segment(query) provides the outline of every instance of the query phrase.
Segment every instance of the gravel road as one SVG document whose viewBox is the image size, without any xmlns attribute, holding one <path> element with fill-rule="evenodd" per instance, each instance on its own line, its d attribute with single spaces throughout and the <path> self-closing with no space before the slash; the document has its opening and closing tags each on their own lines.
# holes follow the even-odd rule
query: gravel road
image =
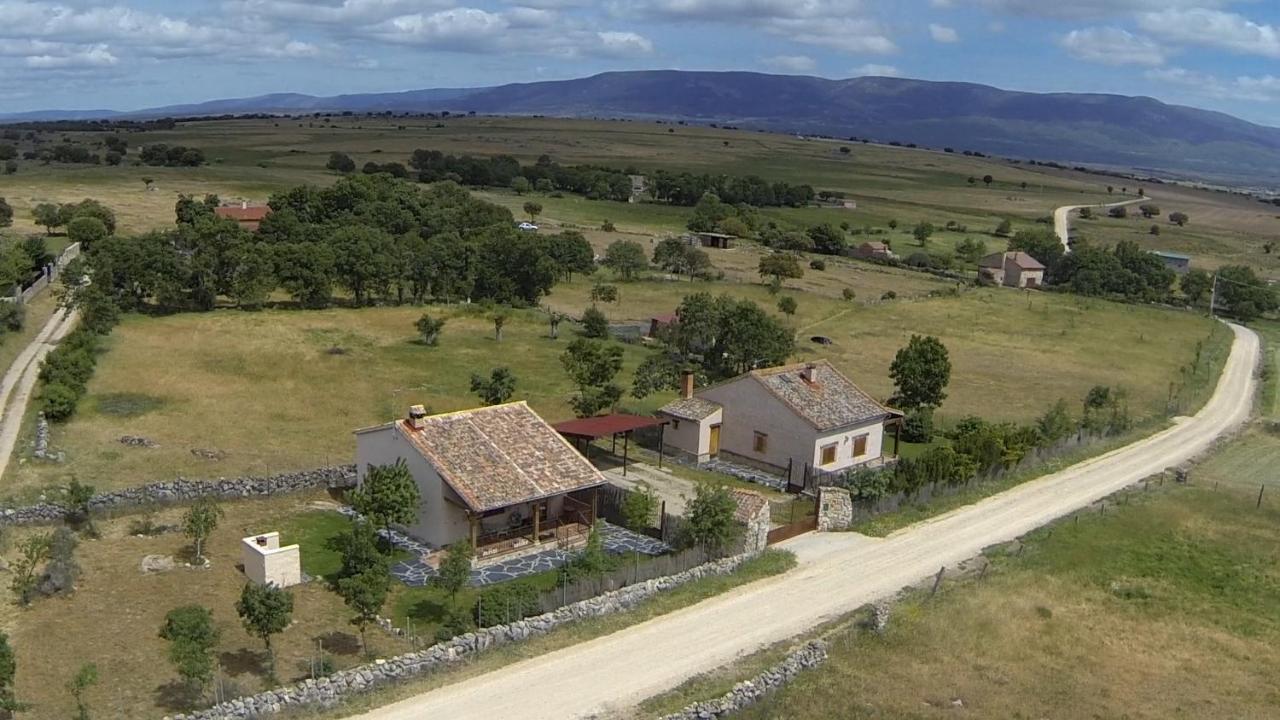
<svg viewBox="0 0 1280 720">
<path fill-rule="evenodd" d="M 853 534 L 809 534 L 788 542 L 800 559 L 798 567 L 782 576 L 766 579 L 624 630 L 431 691 L 358 716 L 366 720 L 416 720 L 429 717 L 540 720 L 575 718 L 629 706 L 767 645 L 790 638 L 822 623 L 975 555 L 985 547 L 1009 540 L 1205 451 L 1217 437 L 1247 420 L 1252 406 L 1260 341 L 1253 332 L 1236 326 L 1232 352 L 1212 399 L 1200 412 L 1147 439 L 876 540 Z"/>
</svg>

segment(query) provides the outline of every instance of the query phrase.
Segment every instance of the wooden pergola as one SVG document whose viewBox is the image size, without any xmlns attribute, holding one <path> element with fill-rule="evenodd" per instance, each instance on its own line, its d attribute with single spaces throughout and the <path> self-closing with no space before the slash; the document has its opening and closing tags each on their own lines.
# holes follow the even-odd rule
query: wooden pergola
<svg viewBox="0 0 1280 720">
<path fill-rule="evenodd" d="M 553 428 L 562 435 L 576 444 L 582 441 L 586 447 L 583 454 L 590 460 L 590 444 L 597 439 L 612 436 L 615 455 L 617 440 L 620 435 L 623 439 L 622 469 L 625 478 L 629 459 L 629 441 L 635 430 L 657 427 L 659 431 L 658 466 L 661 467 L 664 448 L 665 427 L 670 420 L 658 417 L 624 414 L 612 414 L 608 415 L 570 420 L 554 424 Z"/>
</svg>

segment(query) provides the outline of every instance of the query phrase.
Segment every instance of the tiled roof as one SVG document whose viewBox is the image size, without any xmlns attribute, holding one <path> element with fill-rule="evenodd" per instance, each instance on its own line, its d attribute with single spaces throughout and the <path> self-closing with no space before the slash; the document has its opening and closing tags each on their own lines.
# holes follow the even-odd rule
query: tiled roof
<svg viewBox="0 0 1280 720">
<path fill-rule="evenodd" d="M 698 421 L 708 418 L 722 408 L 719 404 L 702 398 L 695 397 L 686 399 L 678 399 L 663 406 L 660 412 L 682 419 Z"/>
<path fill-rule="evenodd" d="M 764 509 L 768 507 L 768 500 L 760 494 L 748 490 L 734 489 L 730 491 L 736 503 L 734 519 L 739 522 L 745 523 L 749 521 Z"/>
<path fill-rule="evenodd" d="M 895 414 L 863 391 L 824 359 L 812 362 L 752 371 L 749 375 L 756 379 L 801 417 L 821 431 L 857 424 L 889 416 Z M 803 378 L 802 374 L 808 364 L 812 366 L 812 382 Z"/>
<path fill-rule="evenodd" d="M 406 421 L 397 421 L 396 426 L 436 469 L 473 511 L 481 512 L 601 485 L 606 479 L 550 425 L 522 402 L 425 417 L 422 429 L 415 429 Z"/>
<path fill-rule="evenodd" d="M 1020 251 L 1011 251 L 1007 252 L 991 254 L 980 259 L 979 266 L 990 268 L 1002 268 L 1006 259 L 1010 260 L 1019 268 L 1025 270 L 1044 270 L 1045 266 L 1027 253 Z"/>
<path fill-rule="evenodd" d="M 239 221 L 261 221 L 271 213 L 272 209 L 268 206 L 249 206 L 245 207 L 232 205 L 234 206 L 221 206 L 215 209 L 215 216 L 232 219 Z"/>
</svg>

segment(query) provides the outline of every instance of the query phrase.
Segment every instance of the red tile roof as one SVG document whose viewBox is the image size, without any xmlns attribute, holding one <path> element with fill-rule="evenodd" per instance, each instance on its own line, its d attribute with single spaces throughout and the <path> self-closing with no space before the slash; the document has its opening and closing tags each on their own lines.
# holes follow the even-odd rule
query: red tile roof
<svg viewBox="0 0 1280 720">
<path fill-rule="evenodd" d="M 241 222 L 259 222 L 271 214 L 272 210 L 269 206 L 221 206 L 215 209 L 215 215 L 219 217 L 232 219 Z"/>
</svg>

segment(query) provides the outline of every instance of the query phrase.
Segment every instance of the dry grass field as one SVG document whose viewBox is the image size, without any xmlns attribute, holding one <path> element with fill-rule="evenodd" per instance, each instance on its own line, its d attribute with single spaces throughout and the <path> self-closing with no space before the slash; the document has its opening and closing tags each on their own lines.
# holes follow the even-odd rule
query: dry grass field
<svg viewBox="0 0 1280 720">
<path fill-rule="evenodd" d="M 84 572 L 75 593 L 67 597 L 36 600 L 29 609 L 17 609 L 7 600 L 4 621 L 19 657 L 17 695 L 33 705 L 30 718 L 73 717 L 74 705 L 63 685 L 83 662 L 95 662 L 100 672 L 100 682 L 86 693 L 95 718 L 152 718 L 184 709 L 182 691 L 167 656 L 167 642 L 157 636 L 165 615 L 171 608 L 194 603 L 211 609 L 222 636 L 217 655 L 228 692 L 251 693 L 266 688 L 263 644 L 245 633 L 233 607 L 245 582 L 240 568 L 240 537 L 278 528 L 282 520 L 315 507 L 332 505 L 325 495 L 318 493 L 226 505 L 227 516 L 206 546 L 211 567 L 202 570 L 180 566 L 171 571 L 145 575 L 138 568 L 144 556 L 154 554 L 184 558 L 190 542 L 178 531 L 148 538 L 128 535 L 130 518 L 101 522 L 102 539 L 82 541 L 76 555 Z M 317 581 L 292 588 L 295 603 L 292 626 L 273 638 L 277 676 L 286 683 L 309 676 L 309 663 L 319 639 L 336 668 L 362 663 L 356 629 L 347 622 L 350 615 L 339 597 Z M 382 655 L 407 650 L 403 641 L 373 628 L 367 634 L 372 650 Z M 159 511 L 156 522 L 177 524 L 182 508 Z"/>
</svg>

